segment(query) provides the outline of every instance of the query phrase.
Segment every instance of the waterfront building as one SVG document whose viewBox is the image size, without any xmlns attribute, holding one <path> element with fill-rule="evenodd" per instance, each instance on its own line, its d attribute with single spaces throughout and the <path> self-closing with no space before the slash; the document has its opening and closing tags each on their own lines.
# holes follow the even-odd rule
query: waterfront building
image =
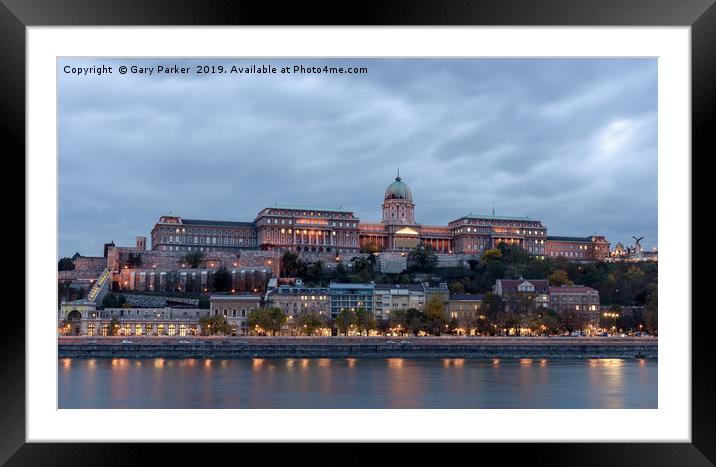
<svg viewBox="0 0 716 467">
<path fill-rule="evenodd" d="M 562 257 L 574 262 L 588 262 L 603 261 L 610 257 L 610 243 L 602 236 L 575 237 L 563 236 L 547 236 L 547 244 L 546 255 L 551 258 Z"/>
<path fill-rule="evenodd" d="M 58 326 L 60 334 L 68 335 L 97 336 L 108 336 L 109 327 L 113 320 L 118 326 L 116 336 L 176 336 L 199 335 L 201 330 L 199 319 L 203 316 L 209 316 L 209 310 L 192 307 L 175 306 L 140 308 L 136 307 L 99 309 L 92 305 L 82 306 L 76 303 L 63 319 L 61 314 Z"/>
<path fill-rule="evenodd" d="M 307 313 L 314 312 L 325 317 L 330 316 L 330 301 L 329 288 L 325 287 L 307 287 L 300 283 L 292 285 L 281 285 L 270 290 L 267 294 L 267 306 L 280 308 L 286 316 L 295 319 Z"/>
<path fill-rule="evenodd" d="M 600 311 L 599 292 L 592 288 L 584 286 L 562 286 L 558 287 L 549 287 L 550 302 L 549 307 L 558 313 L 574 312 L 584 317 L 586 322 L 596 328 L 599 324 Z"/>
<path fill-rule="evenodd" d="M 527 296 L 531 298 L 534 307 L 549 307 L 550 303 L 549 290 L 549 285 L 547 280 L 537 279 L 525 279 L 521 278 L 516 280 L 510 279 L 497 279 L 493 291 L 497 296 L 501 297 L 507 311 L 519 301 L 521 296 Z"/>
<path fill-rule="evenodd" d="M 455 294 L 449 296 L 448 314 L 451 319 L 478 319 L 481 315 L 481 309 L 484 298 L 484 294 Z"/>
<path fill-rule="evenodd" d="M 342 310 L 358 311 L 359 307 L 374 314 L 374 283 L 368 283 L 357 284 L 349 283 L 335 283 L 331 282 L 329 287 L 330 305 L 330 317 L 335 319 Z"/>
<path fill-rule="evenodd" d="M 482 312 L 482 306 L 484 298 L 484 294 L 455 294 L 449 296 L 448 308 L 447 308 L 449 319 L 457 324 L 456 331 L 458 335 L 466 334 L 473 335 L 477 333 L 478 321 L 486 319 Z"/>
<path fill-rule="evenodd" d="M 210 308 L 212 316 L 221 316 L 225 317 L 227 322 L 232 328 L 232 333 L 243 334 L 247 334 L 247 320 L 251 312 L 260 308 L 262 304 L 262 300 L 261 296 L 244 294 L 212 294 L 210 297 Z"/>
<path fill-rule="evenodd" d="M 391 310 L 413 308 L 422 310 L 426 302 L 426 297 L 425 286 L 422 284 L 374 284 L 374 315 L 376 319 L 389 319 Z"/>
</svg>

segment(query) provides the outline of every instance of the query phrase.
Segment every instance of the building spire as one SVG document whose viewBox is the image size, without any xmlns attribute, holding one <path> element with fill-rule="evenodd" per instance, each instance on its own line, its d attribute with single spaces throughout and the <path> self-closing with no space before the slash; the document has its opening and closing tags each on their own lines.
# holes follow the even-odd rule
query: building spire
<svg viewBox="0 0 716 467">
<path fill-rule="evenodd" d="M 397 171 L 397 175 L 395 180 L 398 181 L 402 180 L 401 179 L 399 171 L 399 167 L 398 165 Z"/>
</svg>

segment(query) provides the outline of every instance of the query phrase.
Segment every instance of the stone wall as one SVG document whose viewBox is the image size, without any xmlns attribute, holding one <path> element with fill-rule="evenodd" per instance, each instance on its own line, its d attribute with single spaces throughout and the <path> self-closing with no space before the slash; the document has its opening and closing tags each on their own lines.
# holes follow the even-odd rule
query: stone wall
<svg viewBox="0 0 716 467">
<path fill-rule="evenodd" d="M 103 257 L 77 257 L 73 262 L 75 267 L 75 271 L 85 271 L 96 272 L 100 273 L 105 268 L 107 263 L 107 259 Z"/>
<path fill-rule="evenodd" d="M 399 253 L 388 253 L 384 252 L 380 254 L 377 262 L 380 272 L 385 273 L 401 273 L 407 269 L 407 255 L 402 255 Z"/>
<path fill-rule="evenodd" d="M 217 269 L 221 267 L 232 268 L 256 268 L 260 267 L 272 269 L 274 275 L 278 277 L 280 270 L 280 253 L 270 251 L 250 250 L 235 252 L 227 252 L 219 251 L 205 252 L 204 261 L 201 267 L 208 269 Z M 124 269 L 124 263 L 128 257 L 129 253 L 141 253 L 142 268 L 158 270 L 172 270 L 180 268 L 181 260 L 188 252 L 175 252 L 152 250 L 138 252 L 135 248 L 117 247 L 109 248 L 107 263 L 112 270 L 117 271 L 121 268 Z"/>
<path fill-rule="evenodd" d="M 153 269 L 136 268 L 132 269 L 123 269 L 119 272 L 114 274 L 112 290 L 123 292 L 128 291 L 187 293 L 201 293 L 212 292 L 212 277 L 216 269 L 193 268 Z M 262 266 L 242 268 L 228 267 L 227 269 L 231 276 L 231 289 L 238 292 L 251 292 L 255 289 L 265 292 L 267 283 L 272 274 L 272 268 Z"/>
</svg>

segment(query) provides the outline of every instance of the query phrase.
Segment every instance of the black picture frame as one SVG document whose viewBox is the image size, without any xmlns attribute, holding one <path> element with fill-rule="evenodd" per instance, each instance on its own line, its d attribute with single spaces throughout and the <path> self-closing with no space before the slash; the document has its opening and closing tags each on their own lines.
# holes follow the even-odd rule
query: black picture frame
<svg viewBox="0 0 716 467">
<path fill-rule="evenodd" d="M 716 7 L 713 0 L 492 0 L 488 1 L 404 0 L 355 1 L 343 4 L 334 1 L 290 2 L 280 5 L 270 1 L 142 0 L 0 0 L 0 130 L 5 149 L 4 166 L 13 179 L 24 180 L 25 128 L 25 28 L 30 26 L 197 25 L 443 25 L 447 26 L 490 25 L 539 26 L 691 26 L 692 68 L 692 223 L 705 223 L 710 202 L 716 198 L 710 173 L 704 163 L 715 152 L 713 123 L 716 110 Z M 706 304 L 704 291 L 716 274 L 703 265 L 713 264 L 715 235 L 708 227 L 692 225 L 692 240 L 698 260 L 692 255 L 692 290 L 678 291 L 683 296 L 685 310 L 692 302 L 692 443 L 609 443 L 485 444 L 468 451 L 486 460 L 490 453 L 520 461 L 528 456 L 531 463 L 555 465 L 711 465 L 716 464 L 716 406 L 715 347 L 710 343 L 715 313 Z M 159 450 L 153 445 L 29 443 L 25 443 L 25 332 L 5 332 L 0 341 L 3 356 L 0 366 L 0 461 L 9 465 L 119 465 L 147 463 L 158 450 L 164 463 L 180 455 L 184 460 L 197 449 L 187 443 Z M 13 245 L 14 265 L 4 285 L 24 276 L 18 245 L 31 248 L 25 241 L 24 205 L 5 202 L 5 219 L 13 219 L 12 228 L 1 234 L 6 245 Z M 4 200 L 16 200 L 20 189 L 11 183 L 3 183 Z M 300 458 L 315 447 L 289 446 L 293 458 Z M 13 312 L 13 329 L 25 329 L 25 315 Z M 353 445 L 356 452 L 342 463 L 358 463 L 362 449 Z M 423 449 L 402 449 L 401 457 L 422 453 Z M 42 310 L 25 310 L 29 313 L 42 313 Z M 11 302 L 5 301 L 6 314 Z"/>
</svg>

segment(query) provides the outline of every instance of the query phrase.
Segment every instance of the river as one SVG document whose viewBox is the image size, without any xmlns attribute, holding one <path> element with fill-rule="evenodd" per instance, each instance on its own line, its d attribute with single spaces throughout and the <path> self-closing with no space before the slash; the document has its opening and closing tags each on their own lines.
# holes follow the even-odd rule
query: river
<svg viewBox="0 0 716 467">
<path fill-rule="evenodd" d="M 453 409 L 463 408 L 478 409 L 498 408 L 507 409 L 584 409 L 657 408 L 657 360 L 635 359 L 548 360 L 542 359 L 444 359 L 424 360 L 402 359 L 133 359 L 79 359 L 61 358 L 58 362 L 58 408 L 191 408 L 204 409 L 227 408 L 235 409 L 348 408 L 368 409 L 377 408 L 413 409 L 420 408 Z"/>
</svg>

